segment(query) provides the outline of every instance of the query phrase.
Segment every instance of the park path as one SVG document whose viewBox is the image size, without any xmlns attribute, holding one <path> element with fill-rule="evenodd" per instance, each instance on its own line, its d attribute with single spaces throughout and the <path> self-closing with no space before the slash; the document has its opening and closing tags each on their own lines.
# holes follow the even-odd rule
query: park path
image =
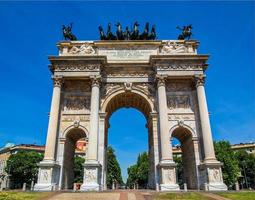
<svg viewBox="0 0 255 200">
<path fill-rule="evenodd" d="M 147 192 L 130 191 L 122 190 L 124 191 L 108 192 L 88 192 L 84 193 L 80 192 L 75 193 L 73 192 L 67 192 L 59 193 L 52 197 L 47 200 L 152 200 L 152 197 L 151 193 Z"/>
</svg>

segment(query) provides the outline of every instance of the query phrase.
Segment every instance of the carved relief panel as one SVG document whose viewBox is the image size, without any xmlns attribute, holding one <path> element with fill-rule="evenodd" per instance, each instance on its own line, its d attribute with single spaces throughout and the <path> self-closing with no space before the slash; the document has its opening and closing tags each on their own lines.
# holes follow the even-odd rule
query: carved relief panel
<svg viewBox="0 0 255 200">
<path fill-rule="evenodd" d="M 89 112 L 90 108 L 90 84 L 89 82 L 81 81 L 67 81 L 65 82 L 64 91 L 62 105 L 62 111 L 65 113 L 76 113 L 74 114 L 81 113 L 85 113 Z"/>
</svg>

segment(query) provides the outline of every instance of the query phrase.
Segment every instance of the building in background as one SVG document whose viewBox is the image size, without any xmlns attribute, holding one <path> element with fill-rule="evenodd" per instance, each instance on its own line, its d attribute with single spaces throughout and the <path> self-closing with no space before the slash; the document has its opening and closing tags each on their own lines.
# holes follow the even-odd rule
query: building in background
<svg viewBox="0 0 255 200">
<path fill-rule="evenodd" d="M 15 154 L 20 151 L 33 151 L 37 152 L 41 154 L 44 154 L 45 148 L 45 146 L 32 144 L 22 144 L 16 145 L 12 143 L 8 143 L 2 148 L 0 148 L 0 189 L 4 189 L 8 188 L 10 184 L 9 181 L 8 174 L 5 170 L 7 163 L 7 161 L 10 156 L 11 155 Z M 87 139 L 86 141 L 85 139 L 81 139 L 77 141 L 76 146 L 75 155 L 76 155 L 84 157 L 86 154 Z"/>
</svg>

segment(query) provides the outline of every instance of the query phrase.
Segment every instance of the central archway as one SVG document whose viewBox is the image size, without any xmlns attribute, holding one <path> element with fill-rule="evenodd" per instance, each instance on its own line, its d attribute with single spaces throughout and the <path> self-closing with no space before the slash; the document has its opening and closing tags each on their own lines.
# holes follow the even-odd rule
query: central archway
<svg viewBox="0 0 255 200">
<path fill-rule="evenodd" d="M 147 122 L 146 126 L 148 131 L 148 152 L 150 160 L 150 171 L 148 179 L 148 186 L 151 188 L 155 188 L 156 171 L 155 162 L 155 155 L 154 157 L 155 152 L 154 150 L 158 148 L 154 148 L 153 131 L 152 114 L 154 110 L 154 105 L 152 101 L 145 95 L 144 94 L 139 92 L 140 91 L 118 91 L 120 92 L 115 92 L 114 95 L 108 97 L 105 101 L 102 106 L 102 111 L 106 113 L 105 124 L 105 149 L 107 148 L 108 144 L 108 136 L 109 120 L 112 114 L 117 110 L 121 108 L 134 108 L 141 112 L 144 115 Z M 104 156 L 105 162 L 105 166 L 103 170 L 104 172 L 104 185 L 106 185 L 106 153 Z M 154 125 L 155 127 L 155 122 Z"/>
</svg>

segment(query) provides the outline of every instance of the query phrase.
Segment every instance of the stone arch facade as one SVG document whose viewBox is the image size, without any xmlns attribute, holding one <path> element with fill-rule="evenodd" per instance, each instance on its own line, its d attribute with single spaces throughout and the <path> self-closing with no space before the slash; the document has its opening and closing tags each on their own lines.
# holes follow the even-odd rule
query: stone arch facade
<svg viewBox="0 0 255 200">
<path fill-rule="evenodd" d="M 172 135 L 182 138 L 177 132 L 183 130 L 187 130 L 192 133 L 191 142 L 186 146 L 194 149 L 193 169 L 195 181 L 188 183 L 191 189 L 196 188 L 211 190 L 226 190 L 221 174 L 221 165 L 215 157 L 204 86 L 208 55 L 198 54 L 197 50 L 199 41 L 168 40 L 159 41 L 67 41 L 58 43 L 59 55 L 48 57 L 51 63 L 50 68 L 53 75 L 53 91 L 44 159 L 40 164 L 38 180 L 34 190 L 49 190 L 63 188 L 63 172 L 66 159 L 64 155 L 67 151 L 64 146 L 70 130 L 83 130 L 89 139 L 84 170 L 84 179 L 81 187 L 82 191 L 96 190 L 97 191 L 106 189 L 105 151 L 107 146 L 107 139 L 108 119 L 117 108 L 125 106 L 135 107 L 146 116 L 149 135 L 149 155 L 151 159 L 151 175 L 149 179 L 150 187 L 157 190 L 179 190 L 180 188 L 176 179 L 176 165 L 173 160 L 172 149 L 170 139 Z M 90 51 L 83 50 L 85 45 Z"/>
</svg>

